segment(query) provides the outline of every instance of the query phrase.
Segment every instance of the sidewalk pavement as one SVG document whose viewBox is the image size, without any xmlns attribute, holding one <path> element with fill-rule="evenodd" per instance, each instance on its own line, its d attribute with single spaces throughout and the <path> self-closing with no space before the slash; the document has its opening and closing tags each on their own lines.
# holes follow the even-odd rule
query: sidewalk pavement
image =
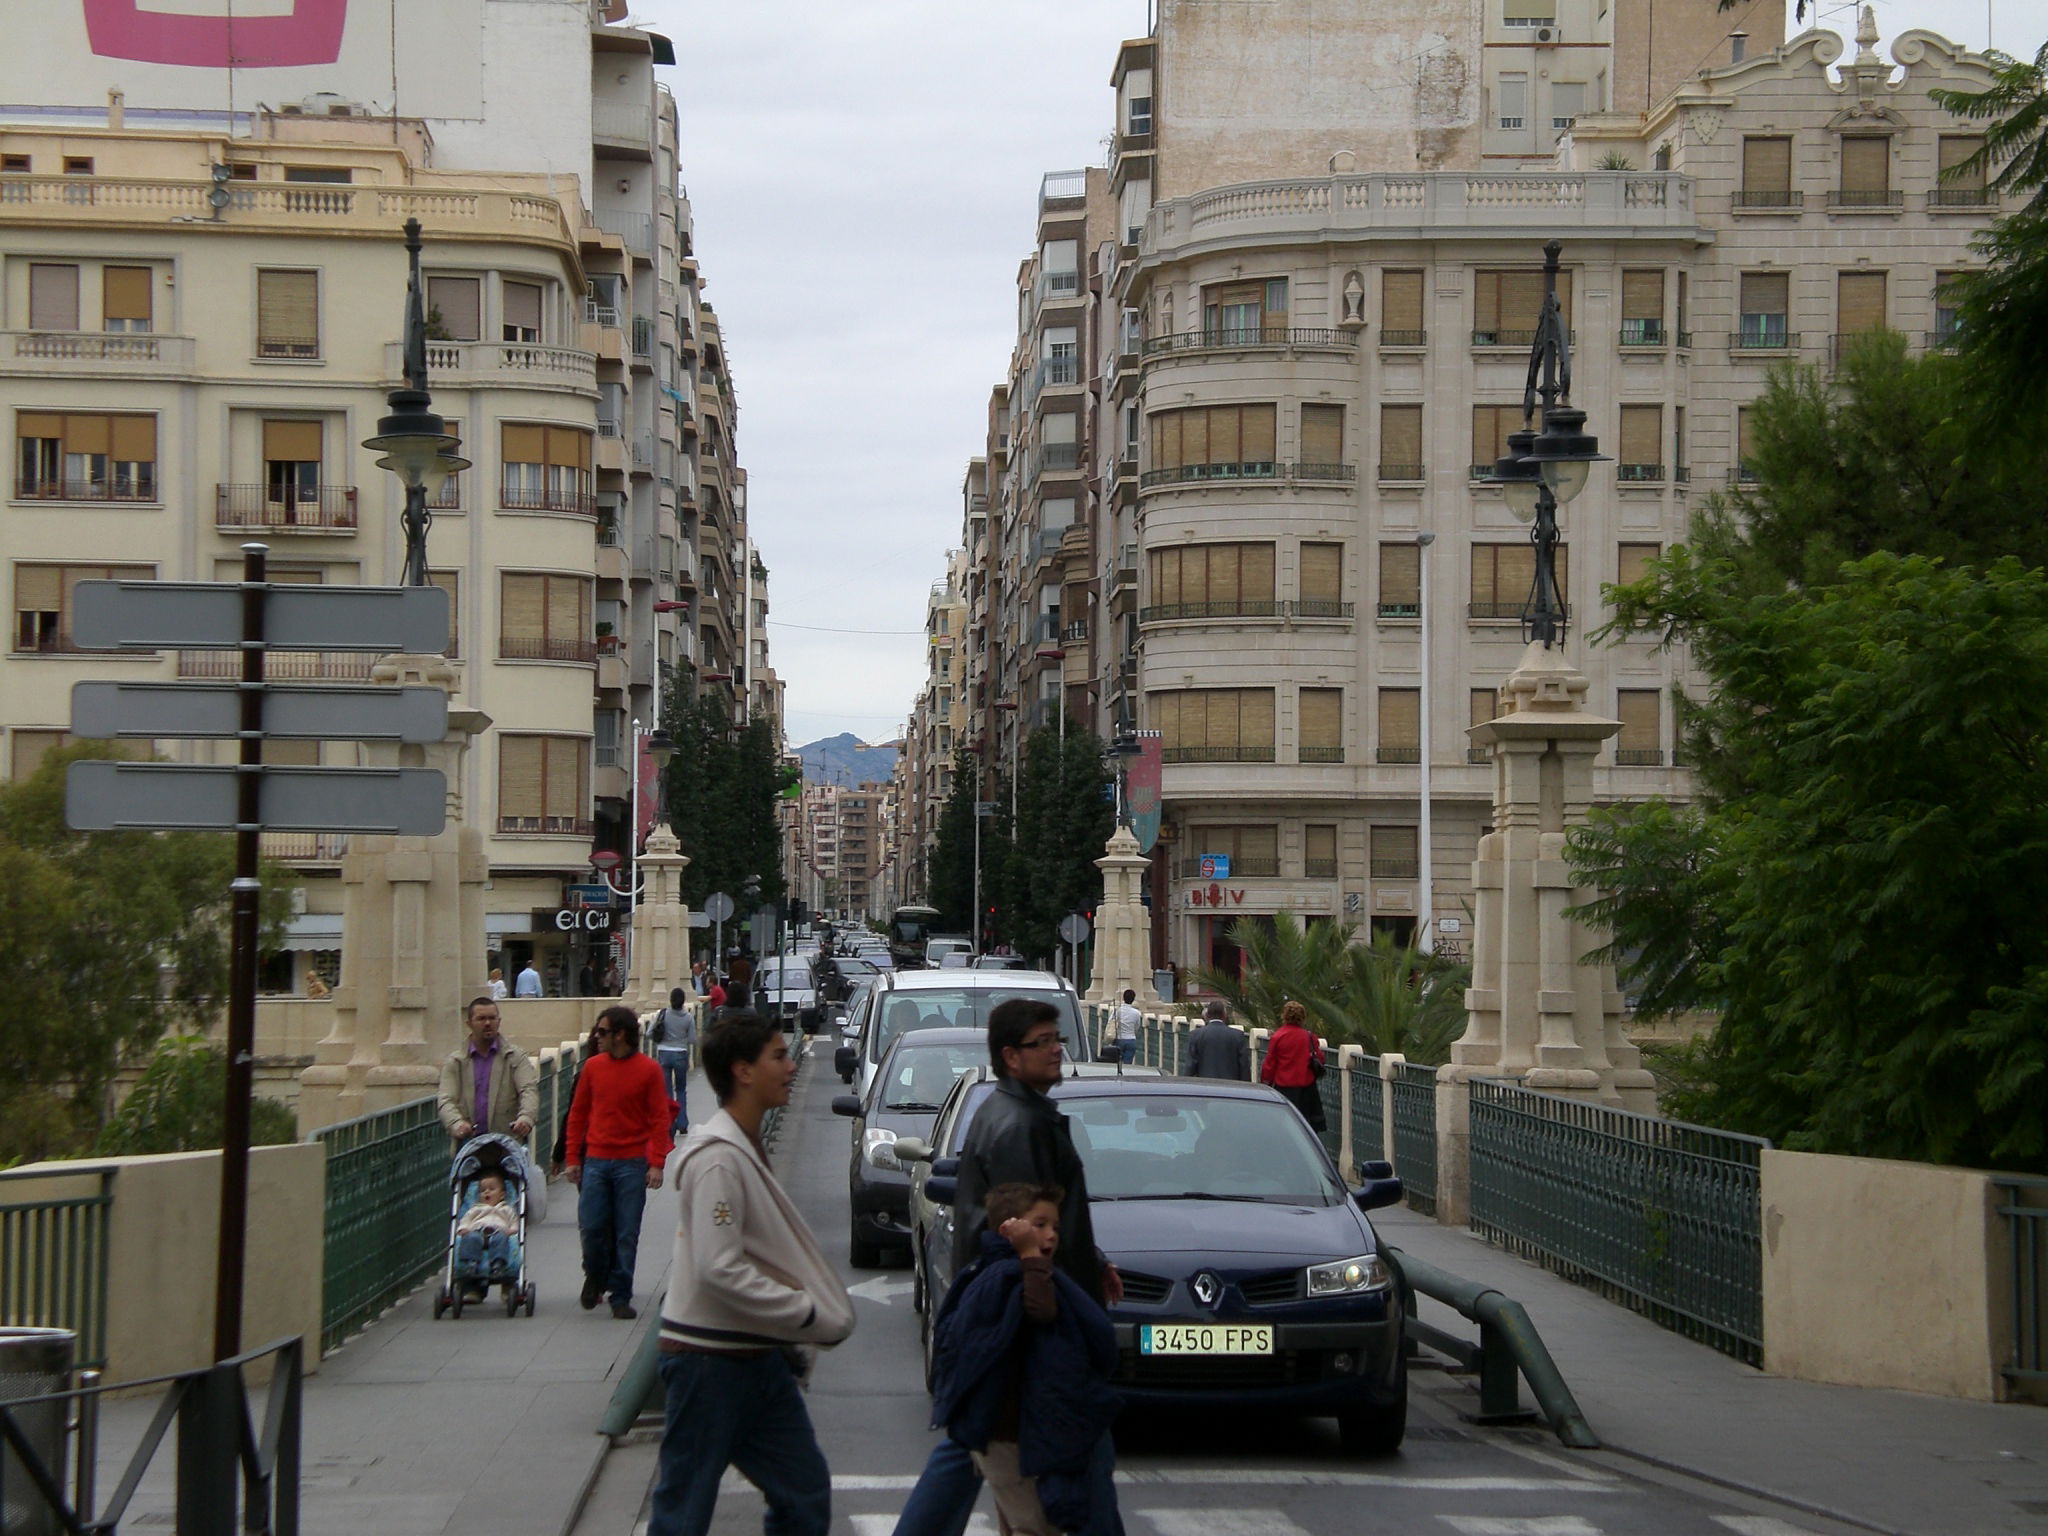
<svg viewBox="0 0 2048 1536">
<path fill-rule="evenodd" d="M 1605 1450 L 1594 1454 L 1670 1469 L 1875 1531 L 1925 1536 L 1959 1536 L 2048 1531 L 2048 1408 L 1986 1404 L 1904 1392 L 1829 1386 L 1774 1378 L 1670 1331 L 1469 1233 L 1398 1207 L 1373 1216 L 1388 1244 L 1458 1275 L 1487 1284 L 1523 1305 Z M 1418 1297 L 1421 1316 L 1451 1332 L 1470 1337 L 1475 1330 L 1448 1308 Z M 1899 1328 L 1911 1328 L 1916 1309 L 1941 1305 L 1938 1296 L 1900 1296 Z"/>
</svg>

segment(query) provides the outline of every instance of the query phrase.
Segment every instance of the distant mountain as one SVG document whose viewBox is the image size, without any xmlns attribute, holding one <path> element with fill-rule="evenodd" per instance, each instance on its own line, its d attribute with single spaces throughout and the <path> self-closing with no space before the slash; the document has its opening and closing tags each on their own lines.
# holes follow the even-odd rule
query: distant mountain
<svg viewBox="0 0 2048 1536">
<path fill-rule="evenodd" d="M 849 787 L 868 782 L 883 783 L 891 777 L 898 753 L 896 744 L 869 745 L 849 732 L 818 740 L 797 749 L 802 764 L 803 776 L 807 784 L 837 784 Z"/>
</svg>

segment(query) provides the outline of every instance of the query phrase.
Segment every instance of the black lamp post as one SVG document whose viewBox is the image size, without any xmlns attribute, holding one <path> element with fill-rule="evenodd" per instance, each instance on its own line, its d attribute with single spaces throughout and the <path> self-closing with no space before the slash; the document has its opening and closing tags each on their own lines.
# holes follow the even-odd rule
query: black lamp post
<svg viewBox="0 0 2048 1536">
<path fill-rule="evenodd" d="M 426 543 L 431 518 L 426 505 L 448 477 L 470 465 L 455 454 L 461 440 L 449 432 L 445 420 L 432 412 L 427 380 L 425 308 L 420 266 L 421 226 L 417 219 L 408 219 L 404 226 L 409 262 L 409 279 L 404 344 L 404 386 L 387 394 L 390 414 L 380 420 L 377 434 L 362 445 L 385 454 L 377 464 L 397 474 L 405 486 L 406 499 L 402 522 L 405 541 L 404 586 L 428 585 Z"/>
<path fill-rule="evenodd" d="M 1594 436 L 1584 431 L 1585 413 L 1570 406 L 1570 338 L 1557 297 L 1561 244 L 1554 240 L 1545 244 L 1545 297 L 1532 346 L 1524 398 L 1523 430 L 1510 434 L 1506 453 L 1496 461 L 1491 482 L 1500 486 L 1507 506 L 1520 520 L 1533 522 L 1531 537 L 1536 556 L 1535 580 L 1521 617 L 1524 640 L 1541 640 L 1546 649 L 1562 642 L 1567 616 L 1556 575 L 1557 507 L 1576 498 L 1586 486 L 1592 463 L 1605 461 Z M 1541 402 L 1541 431 L 1536 428 L 1539 397 Z"/>
</svg>

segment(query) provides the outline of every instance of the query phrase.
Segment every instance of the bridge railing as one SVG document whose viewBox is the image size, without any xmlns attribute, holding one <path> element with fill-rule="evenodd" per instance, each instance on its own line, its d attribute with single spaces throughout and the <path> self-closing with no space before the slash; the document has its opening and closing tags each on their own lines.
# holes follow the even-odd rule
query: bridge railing
<svg viewBox="0 0 2048 1536">
<path fill-rule="evenodd" d="M 1394 1162 L 1409 1207 L 1428 1215 L 1436 1211 L 1438 1152 L 1436 1117 L 1436 1067 L 1403 1062 L 1393 1064 L 1392 1075 L 1385 1080 L 1393 1131 Z"/>
<path fill-rule="evenodd" d="M 326 1147 L 322 1351 L 331 1350 L 410 1289 L 439 1263 L 447 1249 L 450 1214 L 448 1179 L 451 1162 L 449 1139 L 437 1116 L 435 1098 L 428 1097 L 316 1130 L 310 1138 Z"/>
<path fill-rule="evenodd" d="M 77 1361 L 81 1367 L 100 1368 L 106 1364 L 109 1233 L 113 1200 L 114 1168 L 0 1172 L 0 1326 L 66 1328 L 77 1335 Z M 97 1176 L 97 1193 L 50 1193 L 40 1199 L 38 1186 L 55 1181 L 74 1187 Z"/>
<path fill-rule="evenodd" d="M 1359 1163 L 1381 1159 L 1385 1144 L 1385 1086 L 1381 1077 L 1381 1062 L 1378 1056 L 1366 1055 L 1354 1059 L 1346 1069 L 1349 1091 L 1349 1110 L 1353 1156 Z"/>
<path fill-rule="evenodd" d="M 1993 1181 L 1998 1213 L 2004 1224 L 2009 1270 L 2007 1280 L 2011 1305 L 2009 1358 L 1999 1368 L 2016 1395 L 2039 1401 L 2048 1380 L 2048 1179 L 1999 1174 Z"/>
</svg>

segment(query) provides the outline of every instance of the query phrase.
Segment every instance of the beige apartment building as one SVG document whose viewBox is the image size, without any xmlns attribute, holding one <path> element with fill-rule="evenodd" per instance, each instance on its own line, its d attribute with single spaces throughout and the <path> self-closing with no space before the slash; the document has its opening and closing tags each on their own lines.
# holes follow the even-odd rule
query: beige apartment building
<svg viewBox="0 0 2048 1536">
<path fill-rule="evenodd" d="M 900 812 L 891 854 L 897 873 L 887 906 L 926 901 L 929 895 L 929 857 L 936 840 L 938 821 L 952 792 L 955 757 L 964 739 L 967 687 L 967 607 L 964 594 L 966 551 L 949 551 L 947 577 L 932 586 L 926 609 L 927 676 L 914 705 L 891 783 Z"/>
<path fill-rule="evenodd" d="M 1545 170 L 1502 169 L 1484 132 L 1426 170 L 1425 124 L 1368 155 L 1323 142 L 1280 96 L 1267 178 L 1216 182 L 1214 167 L 1242 176 L 1260 104 L 1243 96 L 1228 135 L 1194 136 L 1196 167 L 1175 170 L 1174 18 L 1225 9 L 1168 6 L 1156 36 L 1126 46 L 1118 71 L 1120 130 L 1108 194 L 1129 226 L 1097 252 L 1089 578 L 1061 599 L 1067 663 L 1081 650 L 1099 732 L 1127 719 L 1163 734 L 1165 821 L 1151 876 L 1157 961 L 1235 964 L 1225 932 L 1241 916 L 1338 916 L 1404 933 L 1431 917 L 1440 949 L 1462 947 L 1471 861 L 1490 811 L 1491 772 L 1467 750 L 1464 730 L 1496 713 L 1496 690 L 1523 647 L 1518 619 L 1534 573 L 1527 532 L 1483 478 L 1517 426 L 1547 239 L 1564 243 L 1562 298 L 1574 336 L 1573 397 L 1613 461 L 1561 515 L 1569 652 L 1622 730 L 1596 767 L 1596 793 L 1608 802 L 1691 793 L 1672 729 L 1672 690 L 1699 684 L 1685 657 L 1640 641 L 1594 648 L 1603 584 L 1626 579 L 1686 532 L 1700 498 L 1742 478 L 1746 413 L 1777 362 L 1832 363 L 1850 334 L 1884 324 L 1935 347 L 1954 329 L 1941 290 L 1996 210 L 1984 188 L 1936 179 L 1977 145 L 1972 129 L 1931 106 L 1931 86 L 1982 86 L 1988 66 L 1932 34 L 1907 33 L 1881 62 L 1868 24 L 1853 59 L 1831 33 L 1807 33 L 1775 49 L 1730 37 L 1649 109 L 1566 113 Z M 1011 598 L 990 531 L 987 630 L 994 650 L 1032 616 Z M 996 740 L 1006 672 L 992 657 L 980 730 Z M 1140 171 L 1172 195 L 1131 200 Z M 1429 859 L 1419 844 L 1423 795 L 1433 810 Z"/>
</svg>

